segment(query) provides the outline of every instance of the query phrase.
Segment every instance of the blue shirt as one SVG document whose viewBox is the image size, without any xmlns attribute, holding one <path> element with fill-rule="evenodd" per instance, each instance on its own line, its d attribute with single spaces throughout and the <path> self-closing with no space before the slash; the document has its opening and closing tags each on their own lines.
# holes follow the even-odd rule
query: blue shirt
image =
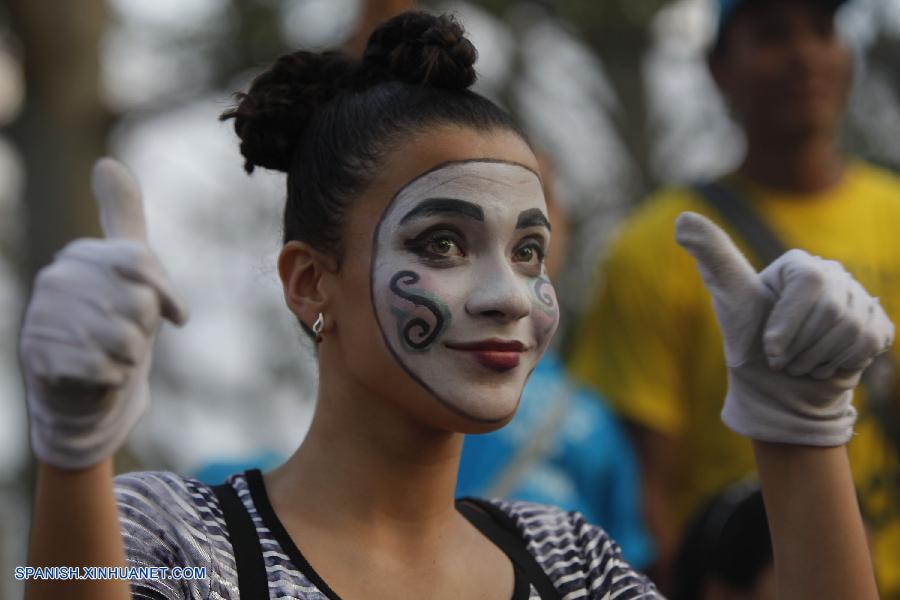
<svg viewBox="0 0 900 600">
<path fill-rule="evenodd" d="M 636 456 L 617 417 L 606 407 L 603 398 L 576 383 L 565 371 L 558 358 L 548 353 L 537 366 L 525 387 L 517 413 L 508 425 L 491 433 L 466 436 L 458 478 L 457 496 L 495 497 L 553 505 L 583 514 L 588 522 L 601 526 L 621 547 L 625 559 L 636 568 L 644 568 L 653 559 L 653 548 L 641 517 L 640 487 Z"/>
</svg>

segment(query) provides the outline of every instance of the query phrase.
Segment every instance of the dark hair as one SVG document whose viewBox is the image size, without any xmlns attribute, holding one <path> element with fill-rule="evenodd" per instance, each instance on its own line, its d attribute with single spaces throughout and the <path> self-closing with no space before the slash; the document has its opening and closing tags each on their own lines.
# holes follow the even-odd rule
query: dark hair
<svg viewBox="0 0 900 600">
<path fill-rule="evenodd" d="M 476 79 L 474 64 L 478 54 L 459 23 L 451 16 L 409 11 L 384 22 L 372 33 L 361 61 L 341 52 L 316 53 L 301 51 L 279 57 L 272 66 L 253 81 L 248 92 L 238 94 L 239 104 L 221 115 L 222 120 L 233 119 L 248 173 L 258 166 L 287 172 L 287 199 L 284 217 L 284 241 L 301 240 L 340 259 L 342 215 L 351 202 L 368 187 L 386 153 L 409 135 L 431 126 L 453 124 L 479 129 L 508 129 L 524 136 L 508 114 L 487 99 L 467 89 Z"/>
<path fill-rule="evenodd" d="M 763 499 L 758 484 L 745 482 L 725 489 L 710 500 L 697 512 L 688 525 L 676 556 L 673 600 L 689 600 L 700 598 L 704 583 L 711 580 L 721 581 L 739 590 L 748 591 L 753 588 L 763 570 L 773 562 L 770 534 Z"/>
</svg>

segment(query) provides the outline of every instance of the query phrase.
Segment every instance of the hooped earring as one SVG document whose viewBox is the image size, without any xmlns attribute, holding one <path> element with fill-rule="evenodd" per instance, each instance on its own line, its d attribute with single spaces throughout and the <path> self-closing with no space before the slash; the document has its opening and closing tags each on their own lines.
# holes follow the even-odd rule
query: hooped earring
<svg viewBox="0 0 900 600">
<path fill-rule="evenodd" d="M 318 344 L 322 342 L 322 338 L 321 333 L 324 327 L 324 316 L 322 312 L 317 313 L 317 317 L 312 326 L 312 330 L 315 335 L 315 340 Z"/>
</svg>

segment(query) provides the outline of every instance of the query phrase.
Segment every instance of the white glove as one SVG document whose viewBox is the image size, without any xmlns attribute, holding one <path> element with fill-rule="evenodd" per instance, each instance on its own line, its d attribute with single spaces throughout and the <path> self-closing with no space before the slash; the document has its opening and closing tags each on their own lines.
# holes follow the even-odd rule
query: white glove
<svg viewBox="0 0 900 600">
<path fill-rule="evenodd" d="M 161 315 L 180 325 L 186 321 L 186 311 L 174 293 L 162 267 L 148 246 L 141 197 L 136 183 L 122 164 L 106 157 L 96 163 L 91 179 L 106 239 L 79 239 L 67 245 L 37 276 L 21 332 L 20 357 L 25 378 L 33 450 L 40 459 L 59 468 L 74 470 L 89 467 L 112 455 L 120 447 L 148 403 L 148 379 L 154 339 Z"/>
<path fill-rule="evenodd" d="M 707 219 L 695 213 L 681 213 L 676 222 L 676 239 L 694 258 L 712 300 L 724 341 L 729 384 L 721 418 L 735 432 L 757 440 L 816 446 L 844 445 L 852 436 L 856 413 L 851 404 L 852 392 L 866 367 L 893 344 L 894 327 L 881 307 L 837 262 L 824 260 L 797 249 L 787 252 L 758 274 L 723 231 Z"/>
</svg>

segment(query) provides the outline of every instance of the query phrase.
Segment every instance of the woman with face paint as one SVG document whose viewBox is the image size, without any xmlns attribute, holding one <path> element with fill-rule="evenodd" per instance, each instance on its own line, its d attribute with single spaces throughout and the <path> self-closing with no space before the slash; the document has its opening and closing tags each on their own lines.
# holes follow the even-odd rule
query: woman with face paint
<svg viewBox="0 0 900 600">
<path fill-rule="evenodd" d="M 248 172 L 259 166 L 288 173 L 283 248 L 278 263 L 286 304 L 315 341 L 321 379 L 315 417 L 302 445 L 284 465 L 264 474 L 252 469 L 213 487 L 169 473 L 134 473 L 112 478 L 111 456 L 144 408 L 150 346 L 161 316 L 180 324 L 186 314 L 146 242 L 139 194 L 121 165 L 103 160 L 95 170 L 94 183 L 108 240 L 78 240 L 38 277 L 23 329 L 21 347 L 39 476 L 30 564 L 127 566 L 102 581 L 28 582 L 29 598 L 202 598 L 395 599 L 658 598 L 654 585 L 627 566 L 613 540 L 578 514 L 524 502 L 453 501 L 463 434 L 498 429 L 513 416 L 525 381 L 558 325 L 557 297 L 542 265 L 551 237 L 536 159 L 524 136 L 507 114 L 473 91 L 475 50 L 454 19 L 406 12 L 375 30 L 360 61 L 335 53 L 299 52 L 279 58 L 222 118 L 233 119 Z M 832 407 L 834 393 L 856 383 L 802 381 L 798 392 L 787 375 L 771 370 L 771 385 L 747 386 L 746 366 L 762 369 L 751 352 L 736 364 L 736 386 L 726 403 L 755 437 L 772 528 L 780 589 L 787 597 L 874 598 L 861 528 L 842 448 L 808 448 L 758 424 L 752 406 L 780 423 L 776 399 L 791 403 L 791 425 L 846 424 L 847 406 Z M 735 347 L 758 340 L 761 329 L 747 318 L 787 313 L 780 325 L 795 323 L 822 303 L 810 289 L 768 280 L 764 286 L 721 231 L 695 215 L 683 216 L 678 239 L 695 256 L 716 301 L 726 339 Z M 842 336 L 867 340 L 865 348 L 843 358 L 858 368 L 892 333 L 864 291 L 853 287 L 847 294 L 872 317 Z M 807 276 L 818 262 L 793 254 L 780 265 Z M 820 272 L 824 283 L 847 282 L 834 268 Z M 185 578 L 182 567 L 202 569 Z M 735 312 L 735 297 L 748 310 Z"/>
</svg>

